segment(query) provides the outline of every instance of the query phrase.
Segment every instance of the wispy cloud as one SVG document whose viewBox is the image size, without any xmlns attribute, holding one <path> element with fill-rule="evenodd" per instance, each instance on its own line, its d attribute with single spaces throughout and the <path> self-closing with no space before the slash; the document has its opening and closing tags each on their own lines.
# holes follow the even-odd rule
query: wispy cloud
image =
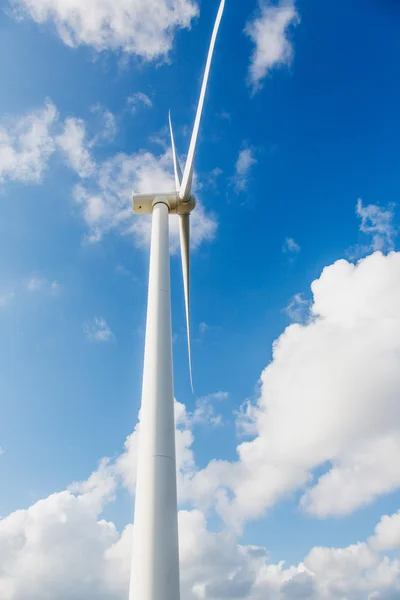
<svg viewBox="0 0 400 600">
<path fill-rule="evenodd" d="M 202 334 L 206 333 L 209 329 L 210 328 L 208 324 L 204 322 L 201 322 L 199 325 L 199 330 L 200 334 Z"/>
<path fill-rule="evenodd" d="M 29 279 L 27 283 L 27 290 L 30 292 L 36 292 L 43 288 L 44 283 L 44 279 L 36 275 L 32 275 Z"/>
<path fill-rule="evenodd" d="M 197 426 L 203 426 L 220 427 L 222 424 L 222 416 L 216 409 L 215 405 L 229 399 L 229 393 L 224 391 L 221 391 L 198 398 L 196 401 L 194 413 L 186 413 L 186 425 L 190 427 Z"/>
<path fill-rule="evenodd" d="M 301 293 L 294 295 L 289 304 L 284 310 L 284 311 L 293 322 L 304 322 L 308 315 L 310 307 L 310 302 L 304 299 Z"/>
<path fill-rule="evenodd" d="M 206 188 L 210 188 L 214 190 L 217 190 L 221 175 L 223 174 L 223 169 L 216 167 L 209 172 L 209 173 L 202 175 L 201 183 L 202 187 Z"/>
<path fill-rule="evenodd" d="M 250 64 L 248 79 L 254 93 L 261 88 L 263 80 L 273 67 L 290 64 L 293 56 L 293 48 L 288 36 L 288 28 L 299 23 L 299 17 L 293 0 L 282 0 L 277 6 L 266 0 L 260 0 L 259 8 L 255 18 L 246 24 L 245 31 L 255 45 Z"/>
<path fill-rule="evenodd" d="M 0 183 L 9 180 L 33 183 L 40 183 L 47 167 L 49 159 L 55 149 L 52 133 L 52 128 L 59 117 L 56 108 L 51 101 L 47 101 L 44 108 L 18 118 L 3 119 L 0 125 Z"/>
<path fill-rule="evenodd" d="M 60 283 L 56 280 L 50 281 L 41 275 L 33 274 L 27 279 L 25 287 L 26 291 L 31 293 L 44 292 L 55 294 L 59 293 L 62 287 Z"/>
<path fill-rule="evenodd" d="M 234 185 L 237 192 L 241 192 L 246 190 L 248 184 L 251 167 L 257 163 L 257 161 L 251 148 L 245 148 L 240 151 L 235 167 L 235 174 L 232 180 Z"/>
<path fill-rule="evenodd" d="M 4 308 L 8 306 L 16 300 L 22 300 L 26 297 L 34 295 L 44 299 L 47 297 L 58 295 L 62 290 L 63 286 L 56 280 L 49 280 L 40 274 L 34 273 L 29 276 L 13 282 L 10 290 L 3 292 L 0 291 L 0 308 Z"/>
<path fill-rule="evenodd" d="M 114 339 L 114 335 L 106 321 L 103 317 L 96 317 L 91 320 L 86 322 L 83 326 L 83 330 L 88 340 L 98 342 L 109 342 Z"/>
<path fill-rule="evenodd" d="M 245 402 L 243 402 L 238 411 L 234 411 L 236 428 L 237 434 L 240 436 L 248 437 L 253 437 L 257 435 L 257 422 L 258 412 L 257 408 L 248 398 Z"/>
<path fill-rule="evenodd" d="M 98 130 L 95 136 L 90 141 L 88 145 L 90 148 L 102 142 L 111 142 L 115 138 L 118 129 L 115 115 L 109 110 L 98 103 L 91 107 L 91 111 L 98 119 Z"/>
<path fill-rule="evenodd" d="M 4 293 L 0 293 L 0 308 L 9 305 L 15 297 L 15 292 L 8 292 Z"/>
<path fill-rule="evenodd" d="M 86 136 L 85 122 L 81 119 L 69 118 L 65 122 L 62 134 L 56 137 L 56 142 L 62 151 L 69 166 L 82 178 L 88 177 L 93 174 L 96 166 L 88 147 Z"/>
<path fill-rule="evenodd" d="M 300 246 L 293 238 L 287 237 L 284 242 L 282 249 L 283 253 L 288 253 L 297 254 L 301 251 L 301 247 Z"/>
<path fill-rule="evenodd" d="M 394 205 L 390 205 L 385 209 L 377 205 L 371 204 L 364 206 L 362 200 L 358 199 L 356 207 L 356 214 L 361 220 L 360 231 L 371 237 L 371 242 L 369 246 L 365 246 L 363 250 L 369 250 L 387 252 L 394 249 L 395 239 L 397 235 L 397 231 L 393 223 L 394 215 Z"/>
<path fill-rule="evenodd" d="M 151 108 L 153 105 L 152 101 L 149 96 L 141 92 L 137 92 L 133 94 L 128 98 L 128 103 L 131 109 L 132 113 L 135 113 L 140 106 Z"/>
</svg>

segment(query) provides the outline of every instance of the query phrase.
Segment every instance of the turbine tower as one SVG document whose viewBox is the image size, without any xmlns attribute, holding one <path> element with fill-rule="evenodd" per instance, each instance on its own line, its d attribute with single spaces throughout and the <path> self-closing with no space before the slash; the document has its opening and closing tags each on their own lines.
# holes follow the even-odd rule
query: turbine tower
<svg viewBox="0 0 400 600">
<path fill-rule="evenodd" d="M 225 4 L 222 0 L 218 12 L 211 39 L 194 126 L 185 167 L 182 173 L 176 151 L 170 115 L 169 120 L 175 177 L 175 191 L 133 196 L 133 206 L 135 214 L 152 214 L 152 226 L 146 331 L 136 494 L 134 536 L 129 600 L 179 600 L 180 596 L 175 441 L 170 282 L 169 222 L 169 214 L 179 215 L 181 252 L 185 301 L 190 377 L 193 390 L 191 359 L 189 285 L 190 247 L 190 214 L 196 206 L 196 201 L 192 193 L 192 185 L 195 150 L 214 48 Z"/>
</svg>

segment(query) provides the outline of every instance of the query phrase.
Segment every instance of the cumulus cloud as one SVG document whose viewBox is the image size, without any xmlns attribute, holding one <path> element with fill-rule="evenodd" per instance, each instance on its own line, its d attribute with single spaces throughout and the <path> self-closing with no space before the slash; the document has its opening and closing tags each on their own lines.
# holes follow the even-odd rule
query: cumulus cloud
<svg viewBox="0 0 400 600">
<path fill-rule="evenodd" d="M 87 600 L 122 600 L 127 597 L 130 572 L 130 558 L 134 528 L 129 524 L 118 531 L 115 524 L 103 518 L 104 509 L 115 499 L 120 483 L 134 491 L 139 424 L 128 439 L 122 454 L 113 461 L 104 458 L 87 480 L 70 485 L 66 490 L 49 496 L 25 510 L 19 510 L 0 520 L 0 595 L 3 600 L 30 600 L 34 598 L 67 600 L 81 600 L 83 593 Z M 231 529 L 219 528 L 217 532 L 209 529 L 205 513 L 198 509 L 179 511 L 180 556 L 182 600 L 221 600 L 225 598 L 236 598 L 246 600 L 296 600 L 303 598 L 310 600 L 358 600 L 395 598 L 400 592 L 400 561 L 380 555 L 379 549 L 393 548 L 392 524 L 398 516 L 384 517 L 375 529 L 375 536 L 366 541 L 343 548 L 313 547 L 300 564 L 289 565 L 282 561 L 276 564 L 270 561 L 266 547 L 240 544 Z M 178 480 L 181 489 L 186 473 L 196 470 L 192 448 L 194 419 L 183 404 L 175 402 Z M 219 393 L 217 397 L 223 399 L 227 394 Z M 389 525 L 384 519 L 394 519 Z"/>
<path fill-rule="evenodd" d="M 195 473 L 188 483 L 188 493 L 204 509 L 213 504 L 222 518 L 232 526 L 239 528 L 246 520 L 259 518 L 267 509 L 293 490 L 306 487 L 301 503 L 304 510 L 320 517 L 347 514 L 385 494 L 400 487 L 400 470 L 397 459 L 400 449 L 400 410 L 398 399 L 400 384 L 400 281 L 398 275 L 400 268 L 400 252 L 385 256 L 377 252 L 354 264 L 341 260 L 324 269 L 319 279 L 312 283 L 313 298 L 306 323 L 290 325 L 274 344 L 272 361 L 261 375 L 260 395 L 252 407 L 245 406 L 240 417 L 248 431 L 256 432 L 252 439 L 239 445 L 237 462 L 213 461 L 205 468 Z M 313 473 L 318 466 L 322 473 L 316 480 Z"/>
<path fill-rule="evenodd" d="M 290 64 L 293 56 L 293 48 L 288 36 L 288 31 L 291 26 L 298 24 L 299 17 L 293 0 L 282 0 L 278 4 L 274 4 L 268 0 L 260 0 L 259 10 L 255 18 L 246 25 L 245 32 L 250 38 L 255 46 L 251 59 L 248 78 L 254 93 L 260 88 L 263 80 L 272 68 L 281 65 Z"/>
<path fill-rule="evenodd" d="M 129 524 L 119 532 L 113 523 L 102 518 L 104 509 L 114 500 L 117 489 L 117 480 L 113 466 L 107 461 L 102 461 L 98 469 L 85 481 L 72 485 L 66 490 L 39 501 L 26 510 L 18 510 L 0 521 L 0 593 L 2 600 L 32 600 L 32 598 L 68 600 L 81 600 L 82 595 L 89 600 L 122 600 L 127 597 L 130 571 L 130 557 L 134 528 Z M 265 547 L 239 544 L 233 532 L 224 529 L 214 532 L 209 529 L 204 513 L 199 510 L 180 510 L 179 517 L 180 555 L 182 600 L 221 600 L 225 598 L 236 598 L 246 600 L 297 600 L 302 597 L 311 600 L 337 600 L 344 597 L 349 600 L 384 599 L 397 596 L 400 590 L 400 561 L 382 556 L 366 542 L 343 548 L 314 547 L 300 564 L 290 566 L 282 562 L 275 564 L 269 560 Z M 182 404 L 176 414 L 186 412 Z"/>
<path fill-rule="evenodd" d="M 257 163 L 257 161 L 254 156 L 253 152 L 250 148 L 246 148 L 240 151 L 235 167 L 235 174 L 233 178 L 233 181 L 236 191 L 241 192 L 246 190 L 248 183 L 251 167 Z"/>
<path fill-rule="evenodd" d="M 4 600 L 26 600 L 35 598 L 67 600 L 79 600 L 83 593 L 86 598 L 98 598 L 102 600 L 111 600 L 116 597 L 112 592 L 112 578 L 113 562 L 112 547 L 120 537 L 113 523 L 100 519 L 103 508 L 113 497 L 115 489 L 115 480 L 109 475 L 105 466 L 100 466 L 97 472 L 81 486 L 54 494 L 25 510 L 16 511 L 6 518 L 0 520 L 0 597 Z"/>
<path fill-rule="evenodd" d="M 151 217 L 142 216 L 136 219 L 132 210 L 132 191 L 139 193 L 150 193 L 156 191 L 170 191 L 174 189 L 173 163 L 170 150 L 157 157 L 149 152 L 141 151 L 131 155 L 121 153 L 110 159 L 103 162 L 95 178 L 86 186 L 80 184 L 75 188 L 74 195 L 76 202 L 81 206 L 84 217 L 89 227 L 89 240 L 93 242 L 98 241 L 108 231 L 113 230 L 125 235 L 132 235 L 139 247 L 148 247 L 151 233 Z M 195 250 L 202 242 L 211 240 L 216 236 L 217 222 L 213 215 L 206 212 L 200 202 L 191 217 L 191 245 Z M 170 220 L 171 250 L 176 253 L 179 247 L 179 223 L 177 217 L 172 216 Z"/>
<path fill-rule="evenodd" d="M 47 101 L 44 108 L 18 118 L 3 118 L 0 124 L 0 183 L 9 180 L 30 183 L 40 183 L 47 167 L 49 159 L 55 148 L 52 132 L 52 129 L 58 118 L 56 107 L 51 101 Z"/>
<path fill-rule="evenodd" d="M 146 60 L 152 60 L 167 55 L 171 48 L 177 29 L 190 28 L 191 22 L 198 14 L 198 6 L 194 0 L 123 0 L 87 0 L 83 3 L 79 0 L 10 0 L 16 18 L 30 18 L 39 24 L 49 23 L 55 26 L 59 36 L 67 46 L 74 47 L 81 45 L 92 46 L 96 51 L 109 50 L 120 51 L 141 56 Z"/>
<path fill-rule="evenodd" d="M 369 543 L 373 548 L 380 551 L 385 550 L 392 550 L 400 548 L 400 510 L 391 516 L 387 515 L 382 516 L 380 521 L 375 528 L 375 532 L 374 536 L 370 538 Z"/>
<path fill-rule="evenodd" d="M 83 329 L 85 334 L 88 340 L 92 341 L 101 342 L 108 342 L 114 339 L 114 335 L 106 321 L 103 317 L 96 317 L 90 321 L 84 322 Z"/>
</svg>

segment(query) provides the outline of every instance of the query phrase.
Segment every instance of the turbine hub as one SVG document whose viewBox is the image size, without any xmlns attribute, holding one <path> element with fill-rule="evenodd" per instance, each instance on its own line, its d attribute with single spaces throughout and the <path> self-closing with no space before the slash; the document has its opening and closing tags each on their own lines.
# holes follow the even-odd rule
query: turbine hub
<svg viewBox="0 0 400 600">
<path fill-rule="evenodd" d="M 196 205 L 196 199 L 192 194 L 188 201 L 182 201 L 179 196 L 179 192 L 172 192 L 174 193 L 144 194 L 133 194 L 133 209 L 136 214 L 152 214 L 154 205 L 158 203 L 163 203 L 167 205 L 169 209 L 169 214 L 176 214 L 180 215 L 189 214 L 193 211 Z"/>
</svg>

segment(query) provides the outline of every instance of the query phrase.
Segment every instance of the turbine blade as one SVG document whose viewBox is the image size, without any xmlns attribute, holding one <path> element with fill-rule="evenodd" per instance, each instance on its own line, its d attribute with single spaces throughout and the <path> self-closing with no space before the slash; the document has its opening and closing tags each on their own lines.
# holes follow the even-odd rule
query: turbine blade
<svg viewBox="0 0 400 600">
<path fill-rule="evenodd" d="M 182 266 L 186 317 L 187 332 L 188 354 L 190 378 L 192 391 L 194 394 L 192 371 L 191 348 L 191 338 L 190 315 L 190 217 L 189 213 L 184 215 L 180 215 L 180 238 L 181 250 Z"/>
<path fill-rule="evenodd" d="M 189 150 L 180 188 L 180 196 L 181 200 L 189 200 L 191 193 L 194 163 L 194 158 L 198 134 L 199 128 L 204 102 L 211 64 L 216 40 L 225 4 L 225 0 L 221 0 L 220 6 L 218 12 L 211 39 L 207 60 L 201 89 L 199 102 L 195 119 Z"/>
<path fill-rule="evenodd" d="M 181 185 L 182 177 L 182 173 L 178 158 L 176 151 L 175 146 L 173 131 L 171 118 L 171 114 L 169 111 L 169 123 L 171 139 L 172 151 L 173 155 L 174 171 L 175 177 L 176 191 L 179 192 Z"/>
</svg>

